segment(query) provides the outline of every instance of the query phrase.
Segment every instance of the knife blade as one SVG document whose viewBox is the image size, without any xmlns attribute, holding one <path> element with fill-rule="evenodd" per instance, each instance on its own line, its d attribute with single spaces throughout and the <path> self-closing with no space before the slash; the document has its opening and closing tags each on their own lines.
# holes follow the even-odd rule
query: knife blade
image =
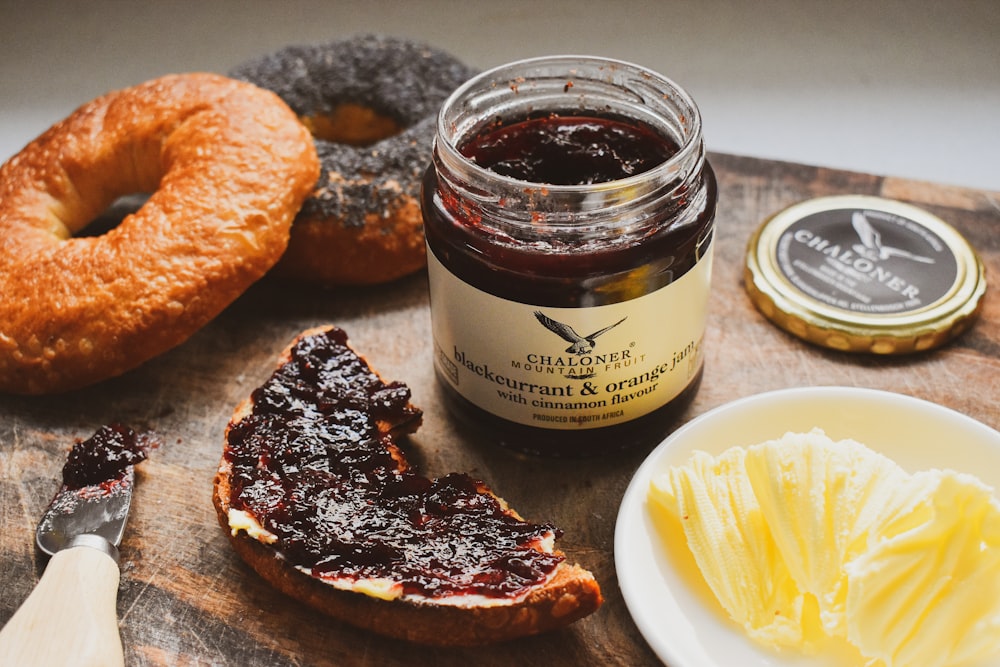
<svg viewBox="0 0 1000 667">
<path fill-rule="evenodd" d="M 36 544 L 40 550 L 51 557 L 40 580 L 33 591 L 0 632 L 0 665 L 42 665 L 115 666 L 124 664 L 124 653 L 119 632 L 116 606 L 120 575 L 117 549 L 123 535 L 130 507 L 135 478 L 134 465 L 146 457 L 146 447 L 130 428 L 115 424 L 101 427 L 90 439 L 74 444 L 63 470 L 62 485 L 43 515 L 36 529 Z"/>
</svg>

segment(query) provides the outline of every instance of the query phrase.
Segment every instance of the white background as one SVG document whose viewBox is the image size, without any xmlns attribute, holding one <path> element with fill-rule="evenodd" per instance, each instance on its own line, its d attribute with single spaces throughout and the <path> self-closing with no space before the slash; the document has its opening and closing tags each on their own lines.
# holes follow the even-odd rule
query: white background
<svg viewBox="0 0 1000 667">
<path fill-rule="evenodd" d="M 169 72 L 199 70 L 223 72 L 246 59 L 293 44 L 317 43 L 367 31 L 423 39 L 483 69 L 522 57 L 576 52 L 630 60 L 662 72 L 689 90 L 702 109 L 709 150 L 876 173 L 1000 191 L 1000 0 L 869 0 L 812 2 L 787 0 L 662 2 L 627 0 L 493 0 L 489 2 L 433 0 L 287 1 L 192 0 L 151 2 L 98 0 L 66 2 L 0 0 L 0 160 L 5 160 L 44 129 L 82 103 L 102 93 Z"/>
</svg>

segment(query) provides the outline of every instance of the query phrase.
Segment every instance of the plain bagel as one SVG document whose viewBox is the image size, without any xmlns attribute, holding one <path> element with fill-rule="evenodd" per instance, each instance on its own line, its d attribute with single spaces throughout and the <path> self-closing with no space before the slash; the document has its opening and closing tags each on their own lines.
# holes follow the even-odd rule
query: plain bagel
<svg viewBox="0 0 1000 667">
<path fill-rule="evenodd" d="M 0 379 L 0 391 L 34 394 L 71 390 L 117 375 L 183 342 L 272 267 L 286 247 L 291 221 L 315 182 L 319 166 L 310 135 L 284 103 L 270 91 L 214 74 L 170 75 L 91 100 L 38 137 L 0 168 Z M 75 236 L 121 196 L 151 192 L 147 202 L 111 230 L 96 236 Z"/>
<path fill-rule="evenodd" d="M 426 266 L 425 247 L 419 197 L 422 178 L 429 163 L 437 111 L 448 95 L 475 72 L 450 55 L 421 43 L 386 36 L 364 35 L 319 45 L 295 46 L 244 63 L 232 70 L 231 75 L 276 92 L 296 112 L 314 136 L 322 167 L 320 178 L 293 225 L 289 247 L 274 273 L 289 279 L 326 286 L 383 283 L 415 272 Z"/>
</svg>

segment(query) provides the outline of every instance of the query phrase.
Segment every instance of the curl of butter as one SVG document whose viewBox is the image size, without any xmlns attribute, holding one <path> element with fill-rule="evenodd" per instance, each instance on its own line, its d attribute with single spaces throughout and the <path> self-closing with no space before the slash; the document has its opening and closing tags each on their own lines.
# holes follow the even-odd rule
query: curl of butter
<svg viewBox="0 0 1000 667">
<path fill-rule="evenodd" d="M 686 465 L 674 467 L 651 482 L 648 500 L 680 519 L 688 545 L 702 575 L 726 612 L 756 641 L 775 648 L 794 647 L 807 652 L 816 644 L 816 627 L 825 635 L 845 639 L 867 658 L 890 667 L 945 667 L 1000 656 L 1000 504 L 992 489 L 973 476 L 949 471 L 933 470 L 910 475 L 888 459 L 853 440 L 833 441 L 816 429 L 745 448 L 733 447 L 716 457 L 696 451 Z"/>
</svg>

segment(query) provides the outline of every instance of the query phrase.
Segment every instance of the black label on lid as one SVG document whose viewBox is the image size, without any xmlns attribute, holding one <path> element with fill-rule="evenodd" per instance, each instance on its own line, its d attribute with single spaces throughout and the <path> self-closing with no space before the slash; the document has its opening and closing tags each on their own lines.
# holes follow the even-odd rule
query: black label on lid
<svg viewBox="0 0 1000 667">
<path fill-rule="evenodd" d="M 935 233 L 919 223 L 906 217 L 884 211 L 860 208 L 845 208 L 822 211 L 808 215 L 791 224 L 780 236 L 776 250 L 777 266 L 786 279 L 805 294 L 831 307 L 857 314 L 898 314 L 916 311 L 940 300 L 952 290 L 958 277 L 958 261 L 949 246 Z"/>
</svg>

